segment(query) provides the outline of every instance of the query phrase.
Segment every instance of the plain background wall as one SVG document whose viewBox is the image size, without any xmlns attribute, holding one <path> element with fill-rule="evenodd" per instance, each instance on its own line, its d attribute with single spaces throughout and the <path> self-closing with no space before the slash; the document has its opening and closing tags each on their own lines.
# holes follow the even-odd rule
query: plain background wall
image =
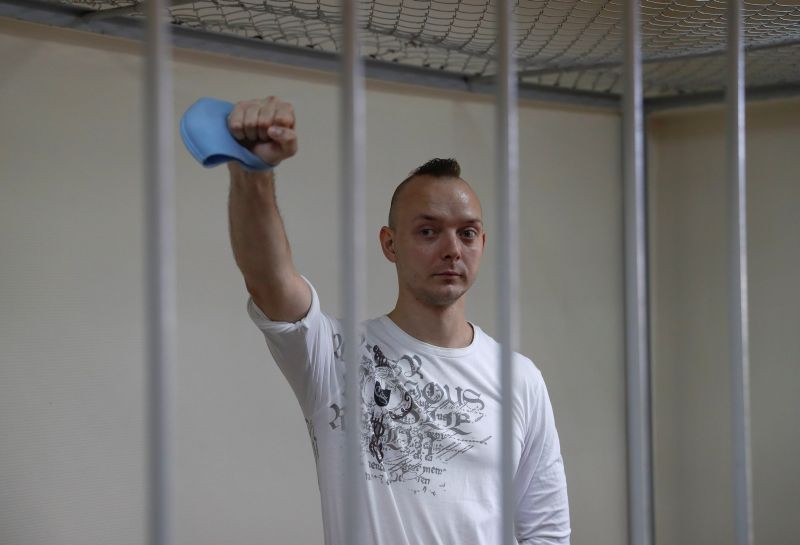
<svg viewBox="0 0 800 545">
<path fill-rule="evenodd" d="M 729 192 L 725 176 L 725 113 L 720 107 L 656 115 L 650 122 L 650 161 L 652 253 L 655 478 L 657 543 L 691 545 L 733 543 L 731 429 L 728 312 L 728 220 Z M 800 535 L 800 521 L 795 513 L 800 499 L 800 424 L 800 334 L 800 276 L 800 179 L 798 172 L 800 149 L 800 100 L 748 104 L 747 112 L 747 148 L 751 395 L 754 526 L 756 544 L 795 545 Z"/>
<path fill-rule="evenodd" d="M 144 358 L 141 56 L 136 43 L 0 19 L 0 274 L 0 544 L 138 544 L 143 542 L 144 492 Z M 619 545 L 626 537 L 620 149 L 618 116 L 527 104 L 521 109 L 522 349 L 543 370 L 554 406 L 567 471 L 575 544 Z M 179 144 L 176 133 L 177 168 L 179 351 L 177 407 L 177 536 L 179 544 L 320 544 L 321 522 L 313 459 L 300 409 L 245 312 L 245 292 L 227 242 L 225 169 L 202 170 Z M 174 63 L 176 116 L 201 95 L 232 100 L 274 94 L 293 100 L 299 116 L 300 154 L 278 169 L 278 195 L 298 268 L 315 283 L 327 312 L 339 314 L 338 203 L 338 89 L 334 76 L 181 51 Z M 433 156 L 456 156 L 482 199 L 490 235 L 482 275 L 470 295 L 469 316 L 494 334 L 494 281 L 493 106 L 489 98 L 372 83 L 368 95 L 368 137 L 369 313 L 388 312 L 396 295 L 394 271 L 380 254 L 377 239 L 394 187 L 411 169 Z"/>
</svg>

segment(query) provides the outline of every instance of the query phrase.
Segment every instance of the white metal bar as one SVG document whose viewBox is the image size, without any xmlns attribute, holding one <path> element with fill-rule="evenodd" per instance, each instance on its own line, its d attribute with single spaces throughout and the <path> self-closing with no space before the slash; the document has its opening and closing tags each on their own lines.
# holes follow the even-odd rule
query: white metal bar
<svg viewBox="0 0 800 545">
<path fill-rule="evenodd" d="M 519 340 L 519 205 L 518 151 L 517 69 L 514 54 L 515 39 L 512 0 L 500 0 L 497 5 L 498 13 L 497 55 L 498 69 L 496 115 L 497 145 L 495 160 L 498 189 L 497 207 L 499 248 L 497 257 L 498 307 L 498 333 L 500 348 L 501 374 L 501 503 L 502 507 L 501 528 L 501 544 L 506 545 L 516 544 L 514 524 L 515 510 L 513 481 L 512 418 L 513 353 L 517 349 Z"/>
<path fill-rule="evenodd" d="M 728 82 L 727 95 L 728 135 L 727 150 L 730 204 L 730 229 L 729 233 L 730 263 L 730 316 L 729 321 L 731 349 L 731 400 L 735 532 L 737 545 L 753 545 L 753 519 L 751 470 L 749 389 L 749 339 L 747 249 L 745 144 L 745 90 L 743 7 L 742 0 L 728 0 Z"/>
<path fill-rule="evenodd" d="M 359 0 L 346 0 L 343 4 L 343 20 L 341 88 L 341 114 L 342 214 L 342 291 L 344 295 L 344 356 L 346 364 L 346 400 L 345 421 L 347 462 L 345 491 L 342 500 L 345 505 L 345 532 L 347 545 L 360 545 L 363 540 L 362 523 L 360 519 L 360 484 L 364 478 L 360 440 L 362 405 L 358 377 L 360 333 L 359 327 L 364 315 L 364 299 L 363 292 L 366 280 L 365 237 L 366 226 L 365 211 L 366 204 L 365 165 L 365 115 L 364 70 L 359 51 L 359 35 L 357 23 Z"/>
<path fill-rule="evenodd" d="M 149 545 L 171 545 L 174 537 L 172 509 L 173 501 L 173 461 L 174 413 L 173 409 L 176 350 L 176 307 L 175 216 L 173 137 L 172 84 L 170 70 L 170 31 L 164 19 L 164 0 L 148 0 L 146 8 L 147 22 L 145 76 L 145 156 L 147 277 L 148 390 L 146 404 L 148 415 L 148 506 L 147 510 L 148 538 Z"/>
<path fill-rule="evenodd" d="M 649 306 L 647 272 L 646 192 L 644 166 L 644 136 L 640 23 L 640 2 L 630 0 L 626 3 L 625 22 L 625 83 L 623 99 L 623 122 L 625 225 L 626 342 L 627 392 L 628 490 L 629 538 L 631 545 L 651 545 L 653 541 L 652 438 L 651 425 L 651 374 L 648 326 Z"/>
</svg>

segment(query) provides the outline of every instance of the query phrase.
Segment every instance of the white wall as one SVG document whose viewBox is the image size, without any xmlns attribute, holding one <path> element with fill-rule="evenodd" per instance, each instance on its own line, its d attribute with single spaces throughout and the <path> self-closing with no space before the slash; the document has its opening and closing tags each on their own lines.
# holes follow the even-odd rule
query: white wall
<svg viewBox="0 0 800 545">
<path fill-rule="evenodd" d="M 657 115 L 650 123 L 651 222 L 653 246 L 655 474 L 657 543 L 692 545 L 733 542 L 728 314 L 728 190 L 725 178 L 725 118 L 720 108 Z M 750 289 L 752 455 L 755 543 L 774 545 L 795 545 L 800 534 L 800 521 L 795 513 L 800 495 L 800 425 L 800 401 L 800 290 L 797 285 L 800 266 L 800 185 L 798 175 L 800 147 L 800 100 L 749 104 L 747 111 L 748 232 Z"/>
<path fill-rule="evenodd" d="M 0 20 L 0 272 L 0 544 L 138 544 L 143 542 L 144 490 L 144 445 L 143 218 L 141 120 L 141 61 L 138 46 L 126 41 Z M 561 436 L 569 484 L 575 544 L 617 545 L 626 541 L 625 471 L 619 123 L 617 116 L 526 104 L 521 111 L 523 351 L 537 362 L 548 383 Z M 313 459 L 300 410 L 244 310 L 245 293 L 227 242 L 225 169 L 202 170 L 180 146 L 176 133 L 178 213 L 179 318 L 177 520 L 179 544 L 320 544 L 321 526 Z M 339 312 L 337 86 L 334 76 L 181 51 L 174 64 L 176 116 L 201 95 L 232 100 L 274 94 L 295 102 L 301 153 L 278 170 L 278 195 L 298 266 L 316 285 L 329 312 Z M 489 246 L 482 274 L 470 297 L 470 317 L 494 333 L 493 106 L 488 98 L 372 83 L 368 95 L 369 312 L 389 311 L 396 295 L 394 271 L 378 252 L 377 234 L 386 217 L 391 191 L 407 172 L 433 156 L 456 156 L 483 200 L 489 227 Z"/>
</svg>

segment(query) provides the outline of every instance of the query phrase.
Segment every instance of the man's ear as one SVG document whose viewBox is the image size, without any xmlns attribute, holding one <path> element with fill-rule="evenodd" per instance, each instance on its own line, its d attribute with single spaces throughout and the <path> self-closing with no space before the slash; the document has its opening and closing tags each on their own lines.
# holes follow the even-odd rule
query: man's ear
<svg viewBox="0 0 800 545">
<path fill-rule="evenodd" d="M 389 226 L 383 226 L 380 231 L 379 236 L 380 243 L 384 256 L 391 262 L 395 264 L 396 260 L 394 232 Z"/>
</svg>

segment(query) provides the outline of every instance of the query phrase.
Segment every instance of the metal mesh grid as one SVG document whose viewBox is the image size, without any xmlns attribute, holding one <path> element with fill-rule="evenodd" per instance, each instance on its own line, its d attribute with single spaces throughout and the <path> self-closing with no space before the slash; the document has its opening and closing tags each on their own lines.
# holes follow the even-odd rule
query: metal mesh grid
<svg viewBox="0 0 800 545">
<path fill-rule="evenodd" d="M 517 31 L 517 54 L 523 81 L 571 89 L 618 93 L 621 85 L 620 68 L 622 57 L 622 16 L 625 0 L 519 0 L 514 8 Z M 363 30 L 363 54 L 373 59 L 462 74 L 466 77 L 485 77 L 495 73 L 494 46 L 496 23 L 494 0 L 376 0 L 360 4 L 359 23 Z M 726 29 L 726 0 L 642 0 L 642 49 L 646 95 L 655 96 L 721 89 L 724 81 Z M 341 28 L 341 0 L 173 0 L 171 14 L 175 24 L 304 48 L 338 53 Z M 748 85 L 760 86 L 799 82 L 798 49 L 800 42 L 800 0 L 746 0 L 744 12 L 748 53 Z M 97 10 L 138 4 L 122 0 L 63 1 Z"/>
<path fill-rule="evenodd" d="M 723 89 L 726 82 L 727 62 L 724 54 L 688 59 L 667 60 L 645 64 L 643 68 L 644 94 L 649 97 L 656 97 L 717 91 Z M 748 86 L 757 87 L 775 86 L 800 83 L 800 44 L 773 49 L 754 51 L 746 55 L 746 78 Z M 574 89 L 589 89 L 600 92 L 618 94 L 622 92 L 623 78 L 621 65 L 599 69 L 588 69 L 554 72 L 523 78 L 524 81 L 543 85 Z"/>
</svg>

